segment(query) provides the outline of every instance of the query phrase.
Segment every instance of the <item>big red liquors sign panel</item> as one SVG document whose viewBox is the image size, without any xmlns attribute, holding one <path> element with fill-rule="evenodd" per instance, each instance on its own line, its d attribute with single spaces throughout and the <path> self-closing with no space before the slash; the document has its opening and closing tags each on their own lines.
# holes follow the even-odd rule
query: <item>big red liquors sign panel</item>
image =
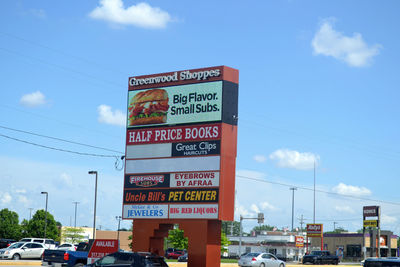
<svg viewBox="0 0 400 267">
<path fill-rule="evenodd" d="M 197 219 L 229 219 L 233 211 L 233 203 L 234 187 L 221 187 L 221 180 L 229 180 L 230 185 L 234 184 L 234 160 L 236 156 L 236 139 L 238 80 L 238 71 L 224 66 L 133 77 L 129 79 L 125 174 L 123 201 L 123 219 L 176 219 L 180 218 Z M 223 133 L 224 123 L 230 124 L 229 132 Z M 221 201 L 225 202 L 224 209 L 220 209 Z"/>
</svg>

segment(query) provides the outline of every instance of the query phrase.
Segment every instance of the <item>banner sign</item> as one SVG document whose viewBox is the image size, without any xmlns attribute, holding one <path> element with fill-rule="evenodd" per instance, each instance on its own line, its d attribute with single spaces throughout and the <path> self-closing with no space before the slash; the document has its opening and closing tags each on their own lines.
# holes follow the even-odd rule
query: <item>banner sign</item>
<svg viewBox="0 0 400 267">
<path fill-rule="evenodd" d="M 125 175 L 125 188 L 152 188 L 169 187 L 170 183 L 170 174 L 151 174 L 135 175 L 131 175 L 127 174 L 129 175 Z"/>
<path fill-rule="evenodd" d="M 169 210 L 169 218 L 189 218 L 214 219 L 218 218 L 218 204 L 204 204 L 200 205 L 170 205 Z"/>
<path fill-rule="evenodd" d="M 170 185 L 170 187 L 218 187 L 219 185 L 219 172 L 191 172 L 187 173 L 175 173 L 171 174 Z"/>
<path fill-rule="evenodd" d="M 304 247 L 304 237 L 302 236 L 295 236 L 295 246 L 301 248 L 299 247 Z"/>
<path fill-rule="evenodd" d="M 198 202 L 203 203 L 218 203 L 218 189 L 213 188 L 207 189 L 199 189 L 174 189 L 134 190 L 124 190 L 124 204 L 157 203 L 194 203 Z"/>
<path fill-rule="evenodd" d="M 378 227 L 378 220 L 364 220 L 363 223 L 363 227 Z"/>
<path fill-rule="evenodd" d="M 124 219 L 125 218 L 160 218 L 160 219 L 164 218 L 168 218 L 168 205 L 124 205 L 123 210 Z"/>
<path fill-rule="evenodd" d="M 168 87 L 161 89 L 149 89 L 129 91 L 128 96 L 128 116 L 127 127 L 139 127 L 155 125 L 165 125 L 206 122 L 222 120 L 222 81 L 217 81 L 208 83 L 181 85 Z"/>
<path fill-rule="evenodd" d="M 322 237 L 323 231 L 323 225 L 321 224 L 307 224 L 307 236 L 310 237 Z"/>
<path fill-rule="evenodd" d="M 366 217 L 374 217 L 378 216 L 378 212 L 379 206 L 364 206 L 363 209 L 363 216 Z"/>
<path fill-rule="evenodd" d="M 107 255 L 118 251 L 118 240 L 104 239 L 96 239 L 93 243 L 90 250 L 88 254 L 88 261 L 87 259 L 88 264 L 90 264 L 99 259 Z"/>
<path fill-rule="evenodd" d="M 204 140 L 216 140 L 221 138 L 221 124 L 206 124 L 204 125 L 192 125 L 176 127 L 150 128 L 130 130 L 127 131 L 126 142 L 127 146 L 133 145 L 146 144 L 165 143 L 180 142 L 199 141 Z"/>
<path fill-rule="evenodd" d="M 209 141 L 197 142 L 177 143 L 173 143 L 172 146 L 172 155 L 173 157 L 184 156 L 195 156 L 212 155 L 216 155 L 220 154 L 220 141 L 218 140 L 216 141 Z"/>
</svg>

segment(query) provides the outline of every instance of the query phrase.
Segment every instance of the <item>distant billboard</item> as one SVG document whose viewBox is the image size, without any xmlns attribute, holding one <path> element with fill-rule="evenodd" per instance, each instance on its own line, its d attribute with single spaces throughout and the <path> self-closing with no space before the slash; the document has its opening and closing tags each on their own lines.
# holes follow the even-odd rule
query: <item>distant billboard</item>
<svg viewBox="0 0 400 267">
<path fill-rule="evenodd" d="M 307 224 L 307 236 L 310 237 L 322 237 L 323 233 L 323 224 Z"/>
<path fill-rule="evenodd" d="M 363 209 L 363 216 L 366 217 L 377 217 L 379 212 L 378 213 L 379 206 L 364 206 Z"/>
</svg>

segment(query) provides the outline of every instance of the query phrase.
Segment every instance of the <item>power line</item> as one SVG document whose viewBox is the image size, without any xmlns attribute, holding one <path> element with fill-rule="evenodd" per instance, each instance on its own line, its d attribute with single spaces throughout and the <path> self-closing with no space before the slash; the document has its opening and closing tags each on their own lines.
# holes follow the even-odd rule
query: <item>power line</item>
<svg viewBox="0 0 400 267">
<path fill-rule="evenodd" d="M 12 128 L 0 125 L 0 128 L 23 133 L 41 137 L 55 140 L 73 144 L 89 147 L 103 150 L 123 154 L 125 153 L 118 151 L 101 147 L 95 146 L 68 140 L 55 137 L 48 136 L 31 132 Z"/>
<path fill-rule="evenodd" d="M 316 189 L 317 192 L 333 195 L 335 195 L 343 197 L 356 199 L 376 202 L 400 206 L 400 203 L 373 199 L 360 197 L 332 192 L 321 190 Z M 258 179 L 256 178 L 249 177 L 238 175 L 236 175 L 236 177 L 255 181 L 260 182 L 278 185 L 288 187 L 294 187 L 294 186 L 300 189 L 311 191 L 314 191 L 314 189 L 295 185 L 282 183 Z"/>
<path fill-rule="evenodd" d="M 120 157 L 116 155 L 110 155 L 98 154 L 81 152 L 69 150 L 58 148 L 48 146 L 35 143 L 20 139 L 12 137 L 6 135 L 0 134 L 0 136 L 16 141 L 32 145 L 40 147 L 57 151 L 71 153 L 85 156 L 104 157 L 110 157 L 118 159 Z"/>
</svg>

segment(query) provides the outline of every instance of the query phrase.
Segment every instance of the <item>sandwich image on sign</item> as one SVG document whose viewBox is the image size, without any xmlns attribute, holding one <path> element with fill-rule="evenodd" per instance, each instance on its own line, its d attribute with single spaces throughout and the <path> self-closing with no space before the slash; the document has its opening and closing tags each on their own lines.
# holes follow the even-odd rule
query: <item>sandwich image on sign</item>
<svg viewBox="0 0 400 267">
<path fill-rule="evenodd" d="M 166 123 L 167 119 L 167 112 L 169 108 L 168 101 L 168 94 L 165 90 L 161 89 L 152 89 L 143 91 L 136 94 L 131 100 L 129 104 L 128 109 L 129 115 L 128 126 L 140 125 L 155 124 Z"/>
</svg>

